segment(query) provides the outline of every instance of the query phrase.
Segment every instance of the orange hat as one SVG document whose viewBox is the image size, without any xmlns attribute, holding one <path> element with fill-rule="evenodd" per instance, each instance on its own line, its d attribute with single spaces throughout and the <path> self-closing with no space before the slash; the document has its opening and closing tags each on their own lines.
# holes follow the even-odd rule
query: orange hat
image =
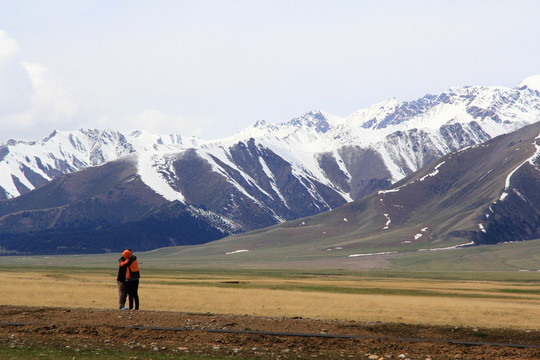
<svg viewBox="0 0 540 360">
<path fill-rule="evenodd" d="M 132 255 L 132 254 L 131 250 L 127 249 L 123 251 L 122 256 L 126 259 L 130 258 Z"/>
</svg>

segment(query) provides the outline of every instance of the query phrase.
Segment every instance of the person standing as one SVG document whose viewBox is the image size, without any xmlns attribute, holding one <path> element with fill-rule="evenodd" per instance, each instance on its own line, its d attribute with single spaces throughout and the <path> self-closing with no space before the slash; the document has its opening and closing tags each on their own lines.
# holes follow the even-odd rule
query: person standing
<svg viewBox="0 0 540 360">
<path fill-rule="evenodd" d="M 140 272 L 138 264 L 137 257 L 133 255 L 130 249 L 126 249 L 123 254 L 124 261 L 120 262 L 120 266 L 126 266 L 126 271 L 125 280 L 127 296 L 129 297 L 129 308 L 131 311 L 134 307 L 136 311 L 139 310 L 139 304 L 138 289 L 140 276 Z"/>
<path fill-rule="evenodd" d="M 127 295 L 127 287 L 126 280 L 127 264 L 126 259 L 124 256 L 125 250 L 123 254 L 118 260 L 119 264 L 117 279 L 119 298 L 119 310 L 128 310 L 125 306 Z"/>
</svg>

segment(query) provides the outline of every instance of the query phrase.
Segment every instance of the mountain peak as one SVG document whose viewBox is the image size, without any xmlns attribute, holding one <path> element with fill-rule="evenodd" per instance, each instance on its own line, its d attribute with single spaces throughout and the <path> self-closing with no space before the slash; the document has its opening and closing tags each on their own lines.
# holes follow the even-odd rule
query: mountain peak
<svg viewBox="0 0 540 360">
<path fill-rule="evenodd" d="M 253 126 L 255 128 L 265 128 L 269 125 L 266 120 L 257 120 Z"/>
<path fill-rule="evenodd" d="M 288 123 L 294 126 L 303 127 L 313 128 L 319 133 L 326 133 L 330 129 L 330 125 L 326 116 L 326 114 L 319 110 L 313 110 L 299 117 L 293 119 Z"/>
<path fill-rule="evenodd" d="M 530 76 L 524 79 L 517 87 L 521 89 L 526 87 L 532 90 L 539 91 L 540 91 L 540 74 L 536 75 Z"/>
</svg>

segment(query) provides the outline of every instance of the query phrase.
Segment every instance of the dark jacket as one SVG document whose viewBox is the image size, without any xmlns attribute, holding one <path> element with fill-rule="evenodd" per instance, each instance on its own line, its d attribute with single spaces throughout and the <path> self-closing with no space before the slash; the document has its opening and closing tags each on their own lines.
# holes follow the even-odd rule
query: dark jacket
<svg viewBox="0 0 540 360">
<path fill-rule="evenodd" d="M 127 264 L 121 265 L 125 260 L 124 257 L 122 257 L 118 260 L 119 262 L 119 266 L 117 278 L 117 281 L 124 282 L 126 281 Z"/>
</svg>

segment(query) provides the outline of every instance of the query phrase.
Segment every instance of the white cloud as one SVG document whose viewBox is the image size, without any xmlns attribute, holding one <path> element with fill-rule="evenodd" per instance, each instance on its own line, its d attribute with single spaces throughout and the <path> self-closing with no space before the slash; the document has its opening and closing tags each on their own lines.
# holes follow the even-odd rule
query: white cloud
<svg viewBox="0 0 540 360">
<path fill-rule="evenodd" d="M 54 129 L 68 126 L 79 110 L 67 87 L 52 74 L 41 64 L 22 61 L 19 55 L 20 48 L 17 41 L 9 36 L 5 31 L 0 30 L 0 133 L 21 139 L 34 139 L 45 135 Z"/>
<path fill-rule="evenodd" d="M 75 115 L 77 111 L 77 107 L 72 99 L 69 91 L 66 86 L 52 76 L 43 65 L 36 63 L 23 62 L 23 65 L 28 74 L 34 88 L 33 99 L 34 111 L 47 114 L 48 118 L 53 121 L 62 121 Z"/>
<path fill-rule="evenodd" d="M 213 138 L 229 136 L 260 119 L 280 123 L 314 109 L 320 109 L 343 116 L 393 96 L 402 102 L 462 85 L 492 85 L 513 86 L 524 78 L 537 73 L 540 48 L 536 45 L 538 2 L 531 0 L 512 1 L 440 2 L 426 0 L 381 2 L 343 1 L 334 2 L 286 1 L 262 1 L 236 0 L 231 3 L 217 0 L 163 2 L 121 1 L 115 2 L 45 2 L 13 1 L 0 5 L 0 32 L 0 142 L 9 138 L 35 138 L 38 131 L 48 133 L 54 129 L 73 130 L 78 128 L 103 127 L 121 130 L 139 128 L 151 131 Z"/>
<path fill-rule="evenodd" d="M 195 120 L 153 109 L 143 110 L 133 115 L 139 106 L 144 108 L 144 102 L 134 103 L 132 109 L 126 108 L 124 103 L 122 110 L 117 112 L 110 109 L 94 109 L 94 98 L 88 99 L 92 94 L 80 95 L 80 91 L 74 91 L 63 80 L 41 63 L 21 60 L 21 50 L 17 40 L 11 37 L 4 31 L 0 29 L 0 143 L 10 138 L 32 140 L 42 138 L 54 130 L 74 130 L 78 128 L 89 128 L 93 127 L 129 131 L 137 129 L 157 134 L 167 134 L 176 133 L 185 136 L 201 136 L 212 121 L 199 118 Z M 112 95 L 104 82 L 105 89 L 93 88 L 95 96 L 100 97 Z M 114 88 L 119 84 L 110 84 L 120 95 L 130 91 L 129 87 Z"/>
<path fill-rule="evenodd" d="M 5 61 L 11 59 L 19 50 L 19 46 L 16 40 L 12 38 L 4 31 L 0 29 L 0 65 Z"/>
<path fill-rule="evenodd" d="M 8 36 L 6 32 L 0 30 L 0 116 L 2 116 L 22 111 L 29 106 L 31 101 L 29 95 L 32 87 L 26 72 L 17 57 L 19 46 L 15 39 Z"/>
</svg>

